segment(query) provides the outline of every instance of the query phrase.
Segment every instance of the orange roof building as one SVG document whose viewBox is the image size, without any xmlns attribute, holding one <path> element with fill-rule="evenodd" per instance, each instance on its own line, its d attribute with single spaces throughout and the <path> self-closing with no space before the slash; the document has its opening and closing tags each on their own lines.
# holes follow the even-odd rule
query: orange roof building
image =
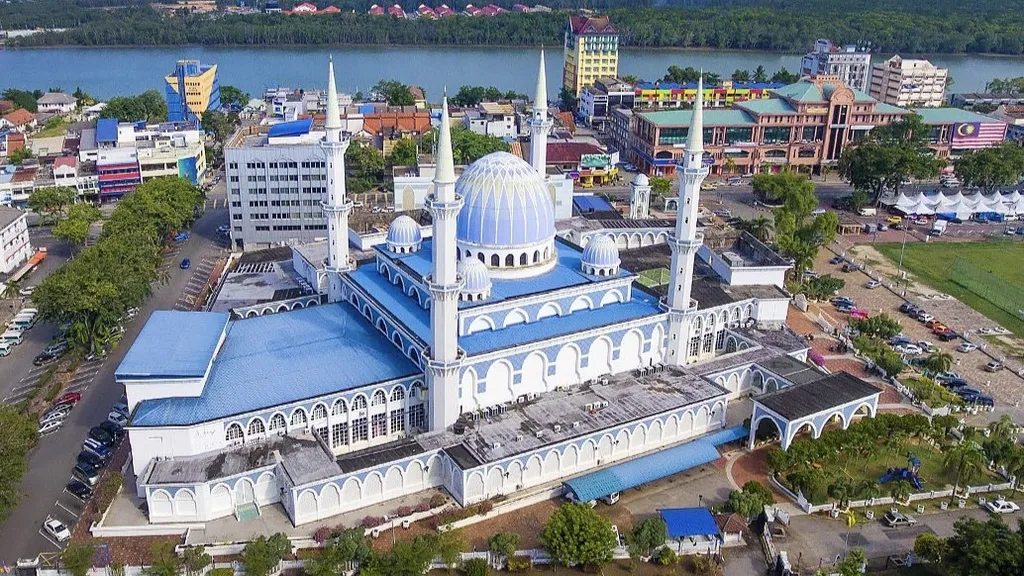
<svg viewBox="0 0 1024 576">
<path fill-rule="evenodd" d="M 2 116 L 5 123 L 15 128 L 19 128 L 32 125 L 35 121 L 35 115 L 25 109 L 19 109 Z"/>
</svg>

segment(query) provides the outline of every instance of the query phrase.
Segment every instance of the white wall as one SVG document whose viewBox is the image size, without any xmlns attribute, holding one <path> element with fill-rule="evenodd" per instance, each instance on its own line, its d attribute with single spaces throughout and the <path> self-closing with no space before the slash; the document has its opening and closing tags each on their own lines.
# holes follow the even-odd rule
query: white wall
<svg viewBox="0 0 1024 576">
<path fill-rule="evenodd" d="M 755 310 L 754 315 L 758 322 L 763 323 L 785 323 L 787 317 L 789 298 L 780 298 L 778 299 L 761 299 L 755 301 Z"/>
<path fill-rule="evenodd" d="M 32 255 L 33 251 L 30 241 L 26 221 L 26 216 L 23 212 L 16 220 L 0 232 L 0 247 L 2 247 L 2 262 L 0 262 L 0 272 L 8 274 L 14 271 Z"/>
<path fill-rule="evenodd" d="M 182 397 L 199 397 L 205 385 L 205 377 L 190 379 L 171 379 L 155 381 L 149 380 L 123 380 L 119 382 L 125 386 L 128 403 L 129 411 L 133 410 L 142 400 L 163 398 Z"/>
<path fill-rule="evenodd" d="M 223 448 L 225 444 L 224 428 L 222 423 L 214 422 L 188 427 L 173 428 L 167 427 L 129 427 L 128 431 L 132 450 L 133 469 L 140 482 L 142 473 L 153 458 L 171 458 L 181 456 L 189 456 Z"/>
</svg>

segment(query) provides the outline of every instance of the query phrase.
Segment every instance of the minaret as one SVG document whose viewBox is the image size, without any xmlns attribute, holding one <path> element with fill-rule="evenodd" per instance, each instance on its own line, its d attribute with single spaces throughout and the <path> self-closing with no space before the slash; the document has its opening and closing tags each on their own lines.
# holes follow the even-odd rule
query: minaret
<svg viewBox="0 0 1024 576">
<path fill-rule="evenodd" d="M 437 147 L 436 167 L 433 192 L 425 201 L 433 220 L 432 245 L 432 273 L 426 280 L 432 299 L 430 311 L 431 340 L 428 354 L 429 430 L 442 430 L 452 425 L 460 414 L 458 395 L 460 356 L 458 346 L 458 296 L 463 284 L 457 273 L 456 221 L 463 200 L 455 191 L 455 174 L 447 96 L 444 97 Z"/>
<path fill-rule="evenodd" d="M 344 156 L 350 142 L 342 136 L 341 120 L 332 58 L 329 63 L 329 71 L 326 118 L 325 126 L 326 134 L 320 145 L 325 154 L 327 162 L 327 198 L 320 203 L 327 220 L 328 236 L 327 281 L 329 302 L 337 302 L 343 299 L 339 274 L 351 269 L 348 245 L 348 217 L 354 204 L 346 197 L 345 169 Z"/>
<path fill-rule="evenodd" d="M 691 301 L 694 261 L 698 249 L 702 243 L 703 235 L 697 232 L 697 217 L 700 185 L 710 172 L 703 162 L 703 82 L 701 77 L 698 83 L 696 98 L 693 108 L 684 158 L 679 168 L 680 174 L 679 208 L 677 212 L 675 229 L 669 240 L 672 255 L 669 291 L 663 305 L 669 313 L 669 336 L 666 361 L 671 364 L 684 365 L 689 354 L 689 317 L 696 308 L 696 302 Z"/>
<path fill-rule="evenodd" d="M 650 217 L 649 207 L 651 188 L 648 177 L 642 174 L 638 174 L 630 184 L 631 193 L 630 200 L 630 219 L 646 219 Z"/>
<path fill-rule="evenodd" d="M 530 131 L 530 163 L 542 176 L 546 176 L 546 157 L 547 137 L 552 127 L 553 122 L 548 116 L 548 107 L 544 53 L 542 49 L 540 56 L 540 62 L 532 116 L 528 123 Z"/>
</svg>

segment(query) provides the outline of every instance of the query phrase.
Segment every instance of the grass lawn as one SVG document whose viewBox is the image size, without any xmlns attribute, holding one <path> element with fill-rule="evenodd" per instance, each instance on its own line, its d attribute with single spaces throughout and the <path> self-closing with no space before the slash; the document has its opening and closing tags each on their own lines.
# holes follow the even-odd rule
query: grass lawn
<svg viewBox="0 0 1024 576">
<path fill-rule="evenodd" d="M 1024 288 L 1024 243 L 1001 241 L 981 242 L 951 242 L 907 244 L 903 259 L 903 267 L 914 275 L 916 279 L 942 292 L 950 294 L 1019 336 L 1024 337 L 1024 321 L 974 293 L 953 282 L 950 276 L 953 262 L 959 257 L 1009 283 Z M 899 261 L 901 243 L 874 245 L 877 249 L 895 263 Z"/>
<path fill-rule="evenodd" d="M 56 122 L 48 123 L 46 127 L 32 135 L 32 138 L 44 138 L 53 137 L 66 134 L 69 124 L 61 119 Z"/>
<path fill-rule="evenodd" d="M 649 288 L 653 288 L 664 285 L 669 283 L 670 279 L 670 274 L 668 268 L 658 268 L 643 271 L 639 273 L 637 281 L 642 285 Z"/>
</svg>

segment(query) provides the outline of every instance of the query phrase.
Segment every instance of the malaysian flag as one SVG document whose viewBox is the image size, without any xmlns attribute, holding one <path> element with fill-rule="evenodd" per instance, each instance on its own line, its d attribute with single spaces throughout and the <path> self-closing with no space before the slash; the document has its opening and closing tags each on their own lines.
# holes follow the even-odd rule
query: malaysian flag
<svg viewBox="0 0 1024 576">
<path fill-rule="evenodd" d="M 974 149 L 991 147 L 1003 141 L 1006 129 L 1006 124 L 1001 122 L 972 122 L 970 123 L 957 123 L 953 125 L 952 147 L 962 149 Z"/>
</svg>

